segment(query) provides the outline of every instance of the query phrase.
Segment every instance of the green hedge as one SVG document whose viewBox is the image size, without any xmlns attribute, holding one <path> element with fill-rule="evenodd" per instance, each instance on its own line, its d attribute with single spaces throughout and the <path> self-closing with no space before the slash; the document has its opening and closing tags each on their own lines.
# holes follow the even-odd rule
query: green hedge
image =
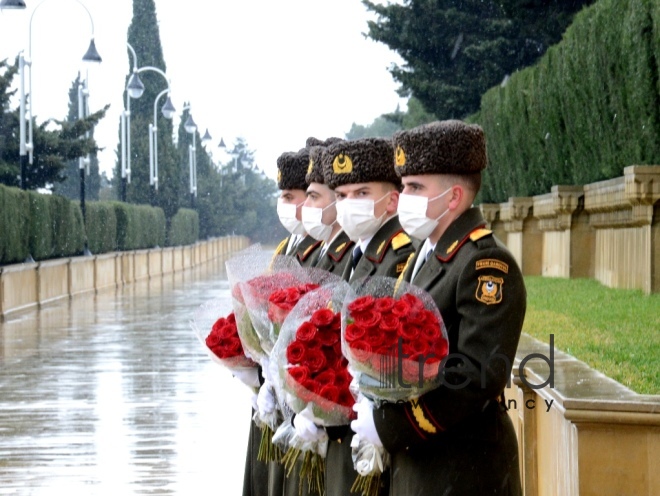
<svg viewBox="0 0 660 496">
<path fill-rule="evenodd" d="M 134 205 L 118 202 L 111 202 L 114 207 L 115 211 L 117 226 L 117 250 L 131 250 L 149 248 L 157 246 L 164 246 L 165 242 L 166 222 L 164 212 L 161 208 L 142 205 Z"/>
<path fill-rule="evenodd" d="M 52 230 L 52 258 L 80 255 L 84 248 L 85 234 L 81 210 L 78 204 L 73 202 L 66 198 L 56 195 L 49 195 L 50 210 Z"/>
<path fill-rule="evenodd" d="M 52 257 L 53 247 L 52 236 L 53 230 L 53 224 L 51 218 L 51 214 L 50 197 L 29 190 L 27 193 L 29 204 L 29 218 L 28 222 L 29 228 L 29 252 L 34 260 L 43 260 Z"/>
<path fill-rule="evenodd" d="M 97 254 L 111 252 L 117 250 L 117 223 L 116 210 L 114 206 L 111 202 L 86 202 L 86 220 L 85 224 L 89 249 L 93 254 Z"/>
<path fill-rule="evenodd" d="M 167 238 L 167 245 L 171 246 L 186 245 L 195 243 L 199 238 L 199 216 L 197 211 L 190 209 L 180 208 L 171 220 Z"/>
<path fill-rule="evenodd" d="M 87 202 L 86 207 L 86 231 L 79 203 L 56 195 L 46 195 L 0 185 L 0 264 L 22 263 L 30 254 L 36 260 L 79 255 L 83 252 L 86 235 L 90 251 L 95 254 L 119 250 L 143 249 L 166 245 L 166 220 L 164 211 L 160 208 L 144 205 L 136 205 L 117 202 Z M 198 240 L 199 220 L 197 211 L 181 209 L 172 220 L 168 236 L 168 245 L 191 244 Z"/>
<path fill-rule="evenodd" d="M 27 193 L 17 188 L 7 187 L 0 184 L 0 262 L 5 264 L 23 262 L 27 257 L 29 253 L 29 216 L 30 212 L 29 201 Z"/>
<path fill-rule="evenodd" d="M 485 202 L 502 202 L 513 196 L 528 196 L 546 193 L 555 184 L 585 184 L 623 175 L 623 167 L 630 165 L 655 164 L 660 156 L 660 3 L 650 0 L 601 0 L 579 13 L 565 33 L 562 42 L 550 48 L 537 65 L 511 75 L 506 85 L 493 88 L 483 96 L 480 111 L 468 119 L 482 125 L 487 136 L 490 165 L 484 172 L 481 200 Z"/>
</svg>

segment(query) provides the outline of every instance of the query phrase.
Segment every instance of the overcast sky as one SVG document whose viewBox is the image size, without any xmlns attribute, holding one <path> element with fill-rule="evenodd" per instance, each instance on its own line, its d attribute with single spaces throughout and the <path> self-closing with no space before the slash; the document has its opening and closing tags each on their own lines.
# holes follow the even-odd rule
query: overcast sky
<svg viewBox="0 0 660 496">
<path fill-rule="evenodd" d="M 155 0 L 161 40 L 178 119 L 184 101 L 191 101 L 193 115 L 202 135 L 207 127 L 214 140 L 210 150 L 216 158 L 223 155 L 217 147 L 221 137 L 229 144 L 238 136 L 244 137 L 256 154 L 256 162 L 271 177 L 275 178 L 275 160 L 282 152 L 301 149 L 307 137 L 344 136 L 353 123 L 369 124 L 378 116 L 406 104 L 395 92 L 397 86 L 386 69 L 400 58 L 384 45 L 366 39 L 367 20 L 372 17 L 358 0 L 243 0 L 214 2 L 206 0 Z M 26 11 L 0 11 L 0 58 L 14 58 L 22 48 L 27 55 L 30 30 L 32 42 L 34 112 L 39 123 L 50 117 L 61 119 L 66 116 L 68 100 L 67 92 L 78 71 L 85 67 L 80 61 L 88 46 L 92 28 L 89 16 L 76 0 L 26 0 Z M 90 106 L 93 112 L 108 103 L 112 105 L 95 132 L 96 139 L 105 150 L 99 155 L 101 169 L 110 175 L 115 162 L 124 79 L 130 66 L 125 44 L 132 13 L 132 0 L 82 0 L 93 18 L 97 48 L 103 59 L 101 64 L 89 69 Z"/>
</svg>

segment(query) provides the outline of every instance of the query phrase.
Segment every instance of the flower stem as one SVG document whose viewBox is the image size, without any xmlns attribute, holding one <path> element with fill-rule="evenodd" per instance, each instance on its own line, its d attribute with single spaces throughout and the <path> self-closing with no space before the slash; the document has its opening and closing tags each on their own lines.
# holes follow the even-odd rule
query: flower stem
<svg viewBox="0 0 660 496">
<path fill-rule="evenodd" d="M 358 493 L 362 496 L 378 496 L 380 488 L 380 481 L 381 477 L 380 473 L 376 475 L 370 475 L 366 476 L 358 475 L 355 480 L 350 490 L 351 493 Z"/>
<path fill-rule="evenodd" d="M 272 443 L 273 431 L 269 426 L 265 425 L 262 429 L 262 434 L 257 457 L 257 461 L 268 462 L 272 461 L 281 462 L 283 454 L 280 448 Z"/>
</svg>

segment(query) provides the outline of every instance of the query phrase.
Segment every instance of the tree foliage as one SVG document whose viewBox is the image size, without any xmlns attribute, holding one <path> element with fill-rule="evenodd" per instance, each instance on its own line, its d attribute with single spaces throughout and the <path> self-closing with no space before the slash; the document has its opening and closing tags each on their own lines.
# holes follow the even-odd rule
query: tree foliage
<svg viewBox="0 0 660 496">
<path fill-rule="evenodd" d="M 92 132 L 95 125 L 105 116 L 108 106 L 84 118 L 69 122 L 50 119 L 38 125 L 33 115 L 33 125 L 34 157 L 33 164 L 27 164 L 25 189 L 50 188 L 55 183 L 62 180 L 62 172 L 66 166 L 66 162 L 90 154 L 96 153 L 99 149 L 93 137 L 85 138 L 87 132 Z M 19 107 L 11 111 L 9 101 L 14 92 L 8 91 L 18 70 L 18 60 L 11 66 L 4 59 L 0 64 L 0 183 L 10 186 L 20 186 L 20 158 Z M 56 129 L 48 129 L 54 125 Z"/>
<path fill-rule="evenodd" d="M 505 77 L 518 69 L 532 64 L 553 44 L 560 40 L 574 13 L 594 0 L 405 0 L 401 3 L 389 3 L 385 5 L 363 0 L 367 8 L 376 14 L 377 20 L 368 22 L 368 37 L 383 43 L 403 57 L 404 65 L 394 65 L 389 69 L 393 77 L 400 84 L 399 93 L 403 96 L 415 96 L 426 110 L 441 119 L 462 118 L 478 110 L 481 96 L 489 88 L 500 83 Z"/>
</svg>

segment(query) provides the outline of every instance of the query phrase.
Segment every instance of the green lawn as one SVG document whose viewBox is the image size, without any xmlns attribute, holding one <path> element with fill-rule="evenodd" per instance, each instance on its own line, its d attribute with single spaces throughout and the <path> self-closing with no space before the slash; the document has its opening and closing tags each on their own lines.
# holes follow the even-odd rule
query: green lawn
<svg viewBox="0 0 660 496">
<path fill-rule="evenodd" d="M 647 296 L 640 291 L 607 288 L 596 281 L 588 279 L 564 279 L 535 276 L 525 278 L 528 293 L 527 310 L 523 331 L 548 344 L 550 334 L 554 334 L 555 347 L 568 353 L 637 392 L 645 394 L 660 394 L 660 293 Z"/>
</svg>

